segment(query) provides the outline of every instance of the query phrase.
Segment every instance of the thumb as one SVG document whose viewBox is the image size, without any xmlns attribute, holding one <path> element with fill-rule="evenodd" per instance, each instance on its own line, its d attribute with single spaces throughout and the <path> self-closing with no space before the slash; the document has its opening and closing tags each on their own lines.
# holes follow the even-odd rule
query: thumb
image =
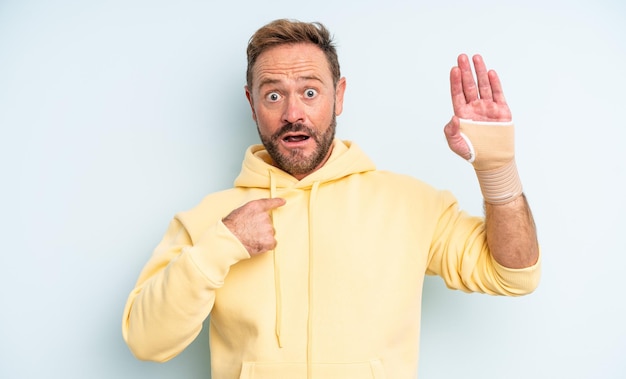
<svg viewBox="0 0 626 379">
<path fill-rule="evenodd" d="M 471 150 L 466 140 L 460 131 L 460 121 L 457 116 L 453 116 L 452 118 L 444 128 L 444 132 L 448 145 L 453 152 L 465 159 L 468 160 L 472 158 Z"/>
</svg>

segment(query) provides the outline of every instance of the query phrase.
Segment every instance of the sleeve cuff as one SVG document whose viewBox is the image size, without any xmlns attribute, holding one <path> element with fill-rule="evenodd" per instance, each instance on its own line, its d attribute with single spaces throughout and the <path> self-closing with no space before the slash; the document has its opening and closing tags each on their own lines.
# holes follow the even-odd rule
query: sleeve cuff
<svg viewBox="0 0 626 379">
<path fill-rule="evenodd" d="M 212 227 L 207 230 L 193 247 L 189 251 L 191 258 L 195 263 L 200 271 L 207 277 L 214 287 L 218 288 L 222 286 L 225 278 L 229 271 L 231 266 L 242 260 L 250 258 L 250 256 L 246 249 L 241 243 L 220 220 Z"/>
<path fill-rule="evenodd" d="M 494 259 L 492 258 L 495 269 L 503 284 L 510 296 L 522 296 L 533 292 L 538 286 L 541 275 L 541 252 L 540 250 L 538 260 L 534 265 L 524 268 L 517 269 L 506 267 L 500 264 Z"/>
</svg>

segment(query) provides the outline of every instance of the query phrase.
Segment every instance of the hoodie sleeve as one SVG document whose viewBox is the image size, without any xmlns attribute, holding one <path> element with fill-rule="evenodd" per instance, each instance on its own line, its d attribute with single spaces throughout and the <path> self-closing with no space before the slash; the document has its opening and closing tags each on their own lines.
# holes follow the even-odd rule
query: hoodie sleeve
<svg viewBox="0 0 626 379">
<path fill-rule="evenodd" d="M 487 244 L 484 218 L 471 216 L 464 212 L 459 210 L 456 200 L 449 192 L 441 192 L 440 204 L 442 211 L 438 219 L 429 255 L 427 274 L 440 276 L 449 288 L 470 292 L 479 292 L 494 295 L 519 296 L 533 292 L 539 283 L 541 265 L 540 260 L 533 266 L 521 269 L 513 269 L 502 266 L 492 257 Z"/>
<path fill-rule="evenodd" d="M 189 232 L 178 218 L 173 218 L 165 235 L 141 273 L 134 289 L 129 296 L 124 310 L 122 330 L 124 339 L 132 352 L 138 359 L 164 362 L 174 357 L 187 347 L 200 333 L 204 321 L 211 311 L 215 300 L 215 291 L 222 286 L 231 266 L 241 260 L 249 258 L 247 251 L 235 236 L 219 221 L 212 225 L 193 242 Z"/>
</svg>

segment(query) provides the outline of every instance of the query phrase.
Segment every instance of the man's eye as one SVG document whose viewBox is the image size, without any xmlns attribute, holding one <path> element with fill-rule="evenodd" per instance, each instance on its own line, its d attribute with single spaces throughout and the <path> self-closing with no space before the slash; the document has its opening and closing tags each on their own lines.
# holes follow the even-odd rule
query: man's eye
<svg viewBox="0 0 626 379">
<path fill-rule="evenodd" d="M 271 92 L 266 96 L 267 100 L 268 100 L 272 102 L 278 101 L 280 99 L 280 95 L 279 94 L 275 92 Z"/>
<path fill-rule="evenodd" d="M 317 93 L 317 91 L 313 89 L 308 89 L 306 90 L 305 91 L 305 97 L 308 98 L 312 98 L 316 97 Z"/>
</svg>

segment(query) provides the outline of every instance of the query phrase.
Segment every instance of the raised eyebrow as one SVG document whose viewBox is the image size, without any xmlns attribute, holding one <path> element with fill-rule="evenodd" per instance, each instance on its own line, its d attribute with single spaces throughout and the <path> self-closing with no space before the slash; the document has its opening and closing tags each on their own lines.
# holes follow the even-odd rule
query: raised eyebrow
<svg viewBox="0 0 626 379">
<path fill-rule="evenodd" d="M 277 79 L 265 78 L 259 82 L 259 88 L 263 88 L 264 86 L 273 85 L 277 83 L 280 83 L 280 80 Z"/>
<path fill-rule="evenodd" d="M 322 79 L 317 76 L 313 75 L 309 75 L 311 76 L 303 76 L 298 78 L 298 80 L 303 80 L 307 81 L 309 80 L 320 81 L 321 83 Z"/>
<path fill-rule="evenodd" d="M 259 88 L 263 88 L 264 86 L 273 85 L 280 83 L 281 83 L 281 79 L 265 78 L 259 81 Z M 323 82 L 322 79 L 317 76 L 312 75 L 310 76 L 302 76 L 297 78 L 298 81 L 312 81 Z"/>
<path fill-rule="evenodd" d="M 323 81 L 320 77 L 316 76 L 305 76 L 297 78 L 299 79 L 297 80 L 301 81 L 315 81 L 321 83 L 323 83 Z"/>
</svg>

